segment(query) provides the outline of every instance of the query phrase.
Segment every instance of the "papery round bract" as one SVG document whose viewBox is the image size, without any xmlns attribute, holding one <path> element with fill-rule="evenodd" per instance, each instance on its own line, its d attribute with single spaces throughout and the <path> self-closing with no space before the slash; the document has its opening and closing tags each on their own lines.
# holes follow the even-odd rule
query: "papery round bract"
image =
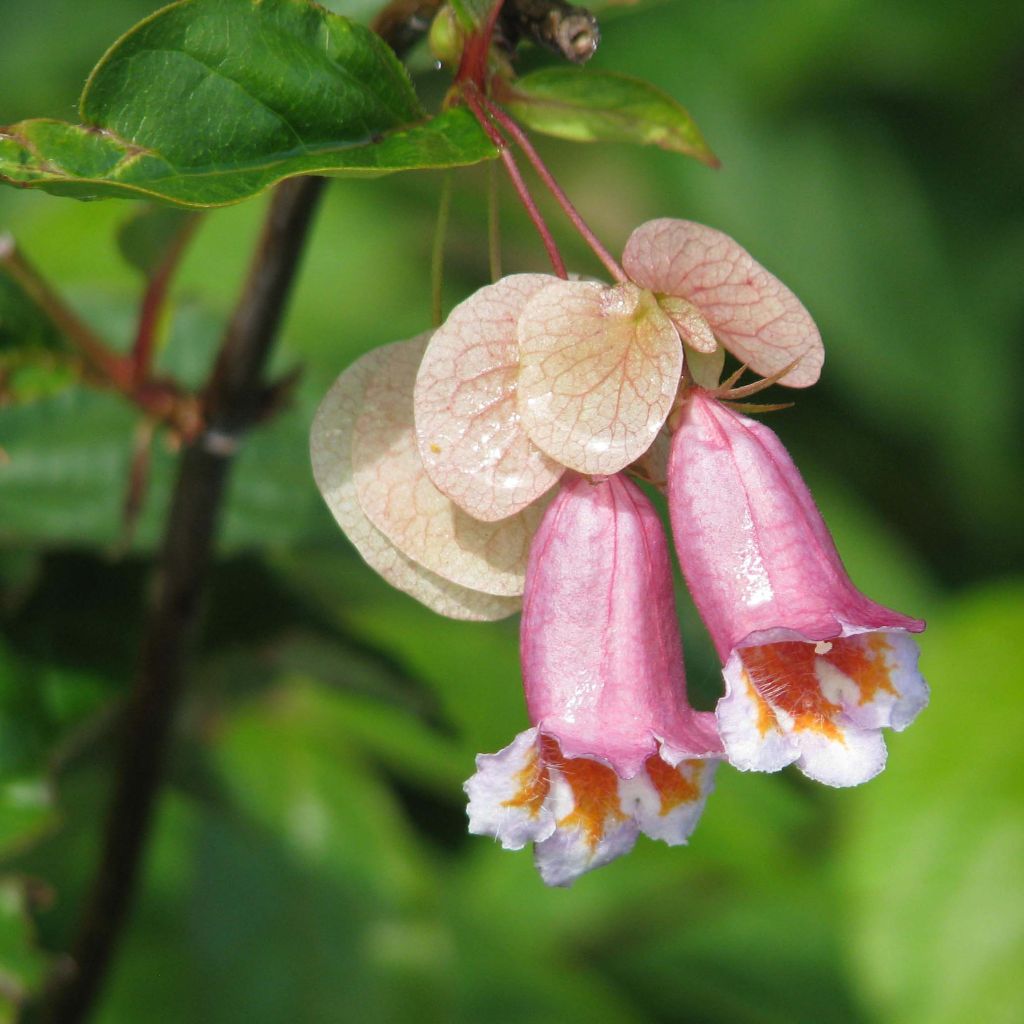
<svg viewBox="0 0 1024 1024">
<path fill-rule="evenodd" d="M 418 340 L 384 347 L 374 369 L 365 380 L 362 402 L 352 433 L 352 456 L 357 499 L 368 518 L 398 549 L 424 567 L 460 585 L 500 596 L 514 596 L 522 593 L 530 541 L 543 513 L 541 507 L 531 507 L 497 523 L 485 523 L 470 517 L 434 486 L 422 465 L 413 424 L 413 387 L 426 342 Z"/>
<path fill-rule="evenodd" d="M 523 427 L 532 441 L 552 458 L 579 472 L 596 475 L 614 474 L 638 458 L 651 444 L 671 410 L 682 370 L 682 348 L 676 329 L 650 293 L 630 284 L 608 286 L 592 282 L 566 281 L 547 286 L 527 303 L 519 319 L 520 372 L 518 386 L 518 405 Z"/>
<path fill-rule="evenodd" d="M 416 433 L 423 465 L 434 484 L 469 514 L 480 520 L 493 521 L 513 515 L 548 491 L 565 469 L 535 446 L 522 428 L 516 397 L 519 368 L 517 321 L 526 302 L 554 280 L 550 275 L 524 274 L 509 276 L 481 289 L 454 308 L 428 344 L 415 384 Z"/>
<path fill-rule="evenodd" d="M 310 451 L 315 480 L 335 519 L 364 560 L 390 584 L 408 594 L 438 613 L 451 618 L 484 621 L 500 619 L 513 614 L 521 606 L 518 598 L 497 596 L 460 586 L 429 571 L 402 553 L 366 517 L 357 497 L 352 464 L 352 430 L 363 401 L 366 384 L 387 358 L 387 349 L 378 349 L 364 355 L 338 377 L 318 408 L 311 430 Z"/>
<path fill-rule="evenodd" d="M 690 221 L 665 218 L 644 223 L 631 234 L 624 251 L 622 265 L 630 279 L 653 292 L 683 299 L 692 304 L 709 323 L 719 341 L 731 353 L 761 375 L 770 376 L 799 360 L 779 381 L 790 387 L 808 387 L 818 380 L 825 355 L 820 334 L 809 313 L 792 291 L 755 261 L 743 247 L 721 231 Z"/>
</svg>

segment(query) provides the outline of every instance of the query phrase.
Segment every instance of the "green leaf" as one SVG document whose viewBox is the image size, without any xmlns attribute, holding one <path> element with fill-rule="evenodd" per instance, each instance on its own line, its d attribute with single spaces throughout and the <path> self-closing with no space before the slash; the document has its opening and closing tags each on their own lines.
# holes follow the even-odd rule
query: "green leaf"
<svg viewBox="0 0 1024 1024">
<path fill-rule="evenodd" d="M 534 72 L 505 87 L 499 95 L 501 101 L 526 127 L 551 136 L 580 142 L 605 141 L 652 145 L 695 158 L 712 167 L 718 166 L 718 162 L 687 110 L 664 92 L 644 81 L 616 73 L 565 67 L 557 67 Z"/>
<path fill-rule="evenodd" d="M 305 174 L 375 176 L 401 170 L 457 166 L 492 158 L 497 152 L 468 112 L 458 108 L 426 121 L 404 68 L 386 45 L 371 31 L 304 0 L 180 0 L 137 25 L 117 42 L 94 69 L 80 101 L 81 126 L 48 119 L 27 120 L 0 131 L 0 180 L 83 199 L 111 196 L 149 197 L 184 206 L 205 207 L 229 204 L 249 197 L 288 177 Z"/>
</svg>

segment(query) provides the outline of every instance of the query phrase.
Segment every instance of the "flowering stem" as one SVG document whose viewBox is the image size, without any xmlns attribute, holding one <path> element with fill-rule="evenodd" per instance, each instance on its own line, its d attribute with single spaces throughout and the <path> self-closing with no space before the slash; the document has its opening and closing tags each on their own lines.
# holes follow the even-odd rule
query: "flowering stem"
<svg viewBox="0 0 1024 1024">
<path fill-rule="evenodd" d="M 440 195 L 440 199 L 431 255 L 431 314 L 433 326 L 439 327 L 443 320 L 442 293 L 444 266 L 444 247 L 449 219 L 453 180 L 452 172 L 448 172 L 444 176 Z"/>
<path fill-rule="evenodd" d="M 456 77 L 456 83 L 473 86 L 482 91 L 487 77 L 488 58 L 495 28 L 505 0 L 496 0 L 488 12 L 488 17 L 480 30 L 471 34 L 465 43 Z"/>
<path fill-rule="evenodd" d="M 483 102 L 488 113 L 516 143 L 533 166 L 539 176 L 561 207 L 570 221 L 614 279 L 622 284 L 628 280 L 622 269 L 596 237 L 544 163 L 524 131 L 502 108 L 484 97 Z"/>
<path fill-rule="evenodd" d="M 197 427 L 198 404 L 194 396 L 186 393 L 172 381 L 137 377 L 134 359 L 116 352 L 74 312 L 25 258 L 9 236 L 0 236 L 0 264 L 64 337 L 83 357 L 92 382 L 109 387 L 123 395 L 145 413 L 167 424 L 186 440 L 195 435 Z"/>
<path fill-rule="evenodd" d="M 549 259 L 557 276 L 567 280 L 568 275 L 555 241 L 526 185 L 505 139 L 493 124 L 484 108 L 479 92 L 472 82 L 466 82 L 462 90 L 462 94 L 469 108 L 497 148 L 518 196 L 535 226 L 548 254 Z"/>
</svg>

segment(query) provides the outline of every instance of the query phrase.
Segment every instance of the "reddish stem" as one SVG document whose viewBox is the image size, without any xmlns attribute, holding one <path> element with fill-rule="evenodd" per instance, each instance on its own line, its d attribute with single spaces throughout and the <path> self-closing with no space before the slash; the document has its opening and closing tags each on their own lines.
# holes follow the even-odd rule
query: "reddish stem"
<svg viewBox="0 0 1024 1024">
<path fill-rule="evenodd" d="M 459 68 L 455 78 L 456 83 L 471 83 L 482 91 L 487 78 L 487 60 L 495 28 L 505 0 L 497 0 L 492 6 L 482 29 L 469 37 L 465 42 Z"/>
<path fill-rule="evenodd" d="M 93 370 L 118 390 L 127 391 L 131 386 L 131 371 L 126 359 L 110 349 L 99 335 L 94 332 L 63 300 L 25 258 L 9 235 L 0 239 L 0 263 L 37 307 L 43 311 L 57 329 L 78 349 Z"/>
<path fill-rule="evenodd" d="M 149 281 L 141 304 L 137 329 L 130 358 L 134 386 L 139 387 L 149 379 L 152 366 L 157 324 L 166 299 L 170 283 L 199 221 L 198 216 L 191 216 L 175 237 L 160 264 Z"/>
<path fill-rule="evenodd" d="M 516 143 L 532 165 L 540 178 L 562 208 L 567 217 L 614 279 L 622 284 L 629 280 L 618 264 L 597 238 L 548 169 L 523 130 L 503 109 L 484 96 L 482 100 L 487 112 Z"/>
<path fill-rule="evenodd" d="M 169 380 L 136 379 L 133 359 L 117 353 L 74 312 L 25 258 L 9 237 L 0 237 L 0 264 L 14 279 L 26 294 L 83 357 L 92 379 L 121 393 L 143 411 L 169 425 L 187 439 L 195 434 L 198 426 L 198 406 L 195 397 L 184 393 L 178 385 Z"/>
<path fill-rule="evenodd" d="M 518 196 L 540 236 L 556 275 L 565 280 L 569 276 L 554 239 L 528 189 L 505 139 L 491 121 L 483 106 L 482 98 L 473 83 L 466 82 L 462 92 L 468 106 L 491 140 L 497 148 Z"/>
</svg>

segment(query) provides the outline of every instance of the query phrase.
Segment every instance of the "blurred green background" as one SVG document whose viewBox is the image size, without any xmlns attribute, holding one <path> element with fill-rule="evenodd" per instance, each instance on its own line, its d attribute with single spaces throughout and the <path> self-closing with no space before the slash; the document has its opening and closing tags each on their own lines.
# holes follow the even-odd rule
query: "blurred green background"
<svg viewBox="0 0 1024 1024">
<path fill-rule="evenodd" d="M 496 751 L 526 724 L 516 665 L 516 621 L 487 626 L 444 621 L 387 587 L 355 557 L 315 491 L 307 464 L 307 424 L 327 385 L 358 353 L 429 326 L 429 253 L 440 180 L 428 174 L 330 185 L 285 326 L 276 369 L 304 368 L 292 409 L 250 440 L 235 469 L 207 613 L 139 901 L 96 1019 L 102 1022 L 629 1022 L 1013 1022 L 1024 1020 L 1024 817 L 1018 641 L 1024 631 L 1022 411 L 1018 397 L 1024 336 L 1024 5 L 896 0 L 696 0 L 609 11 L 595 65 L 647 77 L 686 103 L 724 164 L 717 173 L 663 152 L 540 142 L 543 153 L 598 234 L 616 252 L 634 226 L 655 215 L 707 221 L 734 236 L 801 296 L 820 324 L 828 352 L 822 384 L 770 419 L 801 463 L 855 579 L 874 597 L 930 621 L 921 645 L 934 703 L 906 734 L 891 737 L 888 770 L 852 792 L 817 788 L 795 774 L 744 776 L 726 767 L 688 850 L 641 841 L 634 853 L 563 891 L 546 891 L 523 854 L 466 835 L 462 788 L 477 751 Z M 137 417 L 119 399 L 69 386 L 0 411 L 0 926 L 0 1021 L 11 1019 L 69 940 L 93 863 L 108 783 L 112 712 L 131 678 L 175 456 L 158 439 L 149 496 L 131 549 L 119 549 L 120 513 Z M 146 0 L 0 0 L 0 124 L 39 114 L 70 119 L 87 71 L 118 34 L 155 7 Z M 113 242 L 129 203 L 86 203 L 0 189 L 0 222 L 95 326 L 127 345 L 140 284 Z M 266 199 L 211 213 L 182 269 L 164 339 L 161 365 L 199 383 L 237 290 Z M 458 176 L 445 286 L 448 307 L 485 281 L 485 171 Z M 506 189 L 505 270 L 544 270 L 543 251 Z M 692 610 L 682 607 L 690 681 L 705 707 L 719 687 L 710 649 Z M 598 271 L 580 244 L 563 231 L 566 254 L 581 272 Z M 425 96 L 444 87 L 420 57 Z"/>
</svg>

